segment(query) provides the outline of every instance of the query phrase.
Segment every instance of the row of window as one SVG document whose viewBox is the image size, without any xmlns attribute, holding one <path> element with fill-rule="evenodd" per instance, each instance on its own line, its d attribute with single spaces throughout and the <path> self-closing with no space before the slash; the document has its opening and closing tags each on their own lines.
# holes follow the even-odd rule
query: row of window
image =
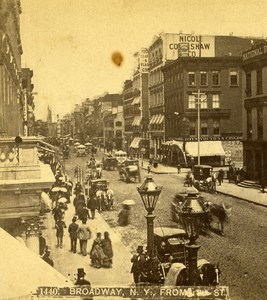
<svg viewBox="0 0 267 300">
<path fill-rule="evenodd" d="M 151 107 L 163 104 L 164 99 L 163 95 L 163 91 L 160 91 L 152 94 L 151 92 L 150 99 L 150 105 Z"/>
<path fill-rule="evenodd" d="M 199 104 L 201 109 L 206 109 L 210 107 L 215 108 L 213 109 L 220 108 L 220 95 L 218 94 L 212 94 L 211 100 L 211 104 L 209 106 L 208 103 L 208 98 L 207 94 L 204 94 L 200 96 L 200 99 Z M 196 109 L 198 106 L 198 101 L 195 96 L 196 95 L 188 95 L 188 108 L 191 109 Z"/>
<path fill-rule="evenodd" d="M 9 75 L 8 71 L 7 70 L 3 70 L 3 101 L 7 103 L 8 105 L 10 104 L 19 103 L 19 99 L 17 96 L 16 86 L 17 85 L 13 84 L 12 78 Z"/>
<path fill-rule="evenodd" d="M 213 120 L 212 123 L 212 132 L 209 133 L 215 135 L 220 135 L 220 124 L 218 120 Z M 204 120 L 201 120 L 200 133 L 203 136 L 207 136 L 209 132 L 208 127 L 208 122 Z M 177 132 L 177 125 L 176 120 L 167 120 L 168 124 L 166 124 L 170 131 L 174 134 Z M 197 134 L 197 121 L 190 121 L 190 125 L 189 132 L 190 136 L 196 136 Z"/>
<path fill-rule="evenodd" d="M 188 72 L 188 86 L 195 86 L 197 85 L 197 78 L 200 86 L 208 86 L 210 81 L 212 86 L 219 86 L 220 84 L 220 72 L 218 71 L 211 71 L 213 72 L 209 73 L 206 71 L 200 71 L 199 74 L 198 79 L 196 75 L 196 72 Z M 237 70 L 229 70 L 229 85 L 232 86 L 238 86 L 239 84 L 239 71 Z"/>
<path fill-rule="evenodd" d="M 161 70 L 159 69 L 156 70 L 151 72 L 150 71 L 149 78 L 149 84 L 152 85 L 162 82 L 163 82 L 163 74 Z"/>
</svg>

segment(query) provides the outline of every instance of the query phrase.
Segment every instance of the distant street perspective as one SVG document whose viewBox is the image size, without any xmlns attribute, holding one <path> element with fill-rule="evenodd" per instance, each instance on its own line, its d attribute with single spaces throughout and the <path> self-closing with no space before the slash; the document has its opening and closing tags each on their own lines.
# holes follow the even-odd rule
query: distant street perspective
<svg viewBox="0 0 267 300">
<path fill-rule="evenodd" d="M 267 300 L 267 58 L 267 42 L 262 32 L 267 30 L 259 17 L 267 8 L 267 4 L 245 6 L 236 0 L 233 5 L 222 1 L 150 1 L 106 1 L 0 0 L 0 254 L 1 260 L 0 299 L 12 300 L 59 299 L 128 299 Z M 192 19 L 198 27 L 198 32 L 192 31 Z M 185 25 L 185 32 L 176 23 Z"/>
</svg>

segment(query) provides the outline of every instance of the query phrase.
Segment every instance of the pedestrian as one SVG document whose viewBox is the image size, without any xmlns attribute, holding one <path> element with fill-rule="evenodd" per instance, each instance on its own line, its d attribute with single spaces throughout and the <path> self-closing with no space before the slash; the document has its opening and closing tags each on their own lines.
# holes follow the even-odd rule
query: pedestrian
<svg viewBox="0 0 267 300">
<path fill-rule="evenodd" d="M 223 183 L 224 172 L 223 169 L 220 169 L 218 172 L 218 182 L 220 186 L 222 182 Z"/>
<path fill-rule="evenodd" d="M 148 174 L 151 172 L 151 166 L 149 164 L 147 168 Z"/>
<path fill-rule="evenodd" d="M 98 232 L 96 238 L 93 243 L 90 253 L 90 257 L 92 265 L 93 266 L 97 268 L 102 268 L 100 267 L 104 265 L 103 264 L 105 256 L 102 246 L 103 246 L 102 241 L 101 234 L 102 233 Z"/>
<path fill-rule="evenodd" d="M 77 279 L 75 283 L 75 285 L 87 285 L 91 286 L 91 283 L 83 277 L 86 275 L 86 274 L 83 268 L 78 268 Z"/>
<path fill-rule="evenodd" d="M 178 162 L 177 169 L 178 174 L 182 173 L 181 172 L 181 166 Z"/>
<path fill-rule="evenodd" d="M 88 207 L 90 211 L 91 219 L 94 219 L 95 217 L 95 211 L 98 206 L 98 202 L 96 198 L 97 197 L 91 196 L 89 199 L 88 203 Z"/>
<path fill-rule="evenodd" d="M 71 247 L 71 251 L 74 253 L 76 253 L 77 239 L 77 232 L 79 227 L 77 223 L 76 225 L 77 218 L 75 217 L 72 218 L 72 222 L 70 225 L 69 224 L 68 231 L 70 235 Z"/>
<path fill-rule="evenodd" d="M 90 219 L 89 210 L 86 206 L 86 204 L 84 204 L 83 207 L 79 212 L 79 218 L 82 222 L 83 220 L 87 221 L 87 219 Z"/>
<path fill-rule="evenodd" d="M 46 239 L 43 237 L 41 231 L 39 234 L 39 255 L 43 256 L 42 255 L 44 254 L 46 247 Z"/>
<path fill-rule="evenodd" d="M 82 224 L 79 227 L 77 232 L 79 241 L 80 243 L 80 251 L 83 256 L 86 256 L 87 254 L 87 242 L 91 237 L 91 231 L 88 225 L 87 225 L 85 220 L 82 220 Z"/>
<path fill-rule="evenodd" d="M 130 222 L 130 211 L 131 207 L 127 205 L 123 205 L 123 207 L 119 214 L 118 215 L 118 222 L 119 226 L 127 226 Z"/>
<path fill-rule="evenodd" d="M 112 267 L 113 259 L 113 255 L 112 242 L 109 236 L 109 234 L 106 230 L 106 232 L 104 232 L 104 239 L 102 241 L 102 248 L 104 253 L 106 257 L 104 260 L 103 264 L 104 266 L 109 268 Z"/>
<path fill-rule="evenodd" d="M 50 255 L 50 251 L 51 252 L 49 248 L 46 246 L 44 254 L 42 255 L 42 259 L 51 266 L 53 267 L 54 265 L 54 263 Z"/>
<path fill-rule="evenodd" d="M 82 192 L 81 194 L 77 195 L 74 200 L 73 203 L 75 207 L 75 213 L 78 217 L 80 214 L 80 213 L 85 205 L 86 205 L 85 198 Z"/>
<path fill-rule="evenodd" d="M 63 243 L 64 229 L 65 228 L 67 227 L 64 221 L 63 217 L 57 221 L 56 224 L 56 231 L 57 243 L 57 247 L 63 248 L 61 247 L 63 247 Z"/>
<path fill-rule="evenodd" d="M 131 273 L 133 273 L 134 282 L 137 284 L 138 283 L 144 280 L 141 279 L 142 276 L 142 272 L 144 272 L 146 268 L 147 260 L 147 258 L 144 252 L 143 247 L 144 246 L 138 246 L 137 251 L 136 249 L 137 253 L 136 255 L 135 253 L 131 260 L 132 264 Z"/>
</svg>

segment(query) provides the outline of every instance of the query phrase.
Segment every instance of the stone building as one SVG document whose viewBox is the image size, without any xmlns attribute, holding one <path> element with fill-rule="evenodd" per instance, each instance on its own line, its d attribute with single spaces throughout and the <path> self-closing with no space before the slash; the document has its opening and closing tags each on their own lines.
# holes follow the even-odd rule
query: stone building
<svg viewBox="0 0 267 300">
<path fill-rule="evenodd" d="M 23 132 L 22 122 L 23 114 L 23 97 L 21 87 L 21 55 L 23 54 L 20 35 L 20 23 L 21 5 L 19 0 L 2 0 L 0 7 L 0 134 L 6 136 L 10 136 L 24 133 Z"/>
<path fill-rule="evenodd" d="M 24 134 L 25 136 L 29 135 L 30 136 L 34 135 L 34 124 L 35 120 L 34 113 L 34 108 L 35 108 L 33 92 L 34 86 L 31 80 L 33 75 L 33 71 L 28 68 L 22 68 L 21 73 L 22 79 L 23 99 L 24 103 L 23 108 L 23 116 Z"/>
<path fill-rule="evenodd" d="M 256 43 L 249 49 L 243 53 L 243 61 L 242 65 L 244 77 L 243 78 L 243 135 L 244 157 L 244 166 L 246 167 L 247 179 L 260 181 L 263 186 L 267 184 L 267 105 L 267 42 L 262 42 L 260 43 Z"/>
</svg>

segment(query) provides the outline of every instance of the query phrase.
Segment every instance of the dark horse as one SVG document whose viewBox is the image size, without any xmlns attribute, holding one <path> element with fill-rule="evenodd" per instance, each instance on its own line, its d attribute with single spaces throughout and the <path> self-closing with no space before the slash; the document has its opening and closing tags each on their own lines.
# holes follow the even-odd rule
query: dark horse
<svg viewBox="0 0 267 300">
<path fill-rule="evenodd" d="M 231 215 L 232 207 L 226 207 L 223 203 L 219 205 L 212 202 L 205 202 L 206 207 L 210 210 L 209 211 L 204 222 L 204 227 L 207 226 L 205 227 L 211 228 L 211 222 L 213 221 L 217 222 L 218 226 L 218 230 L 219 230 L 221 235 L 224 235 L 224 224 Z"/>
</svg>

